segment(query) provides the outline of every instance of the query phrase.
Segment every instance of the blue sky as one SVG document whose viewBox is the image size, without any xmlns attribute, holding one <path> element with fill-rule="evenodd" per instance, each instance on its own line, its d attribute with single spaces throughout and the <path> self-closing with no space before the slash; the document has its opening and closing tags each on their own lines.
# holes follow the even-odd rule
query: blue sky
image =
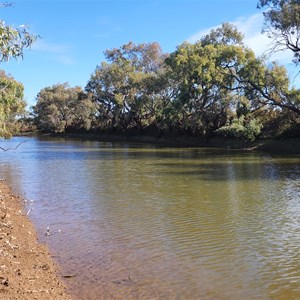
<svg viewBox="0 0 300 300">
<path fill-rule="evenodd" d="M 71 86 L 79 85 L 84 88 L 91 74 L 100 63 L 104 60 L 103 51 L 120 46 L 130 41 L 137 43 L 159 42 L 164 52 L 172 52 L 184 41 L 194 42 L 210 30 L 225 22 L 234 23 L 245 36 L 246 43 L 259 55 L 266 51 L 269 40 L 261 34 L 263 19 L 261 11 L 256 9 L 257 1 L 253 0 L 129 0 L 36 0 L 12 0 L 14 7 L 2 8 L 0 17 L 8 24 L 16 26 L 27 24 L 30 31 L 42 36 L 32 48 L 25 52 L 24 59 L 1 64 L 0 68 L 11 74 L 15 79 L 23 83 L 25 87 L 25 99 L 29 105 L 34 105 L 37 93 L 43 88 L 58 83 L 69 82 Z M 286 52 L 275 55 L 272 59 L 276 59 L 290 67 L 291 54 Z"/>
</svg>

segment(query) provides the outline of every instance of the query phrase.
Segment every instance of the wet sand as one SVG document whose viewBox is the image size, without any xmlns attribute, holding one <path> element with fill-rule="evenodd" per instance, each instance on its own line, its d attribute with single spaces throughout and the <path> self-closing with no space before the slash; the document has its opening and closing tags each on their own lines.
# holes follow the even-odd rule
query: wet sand
<svg viewBox="0 0 300 300">
<path fill-rule="evenodd" d="M 46 246 L 38 242 L 38 238 L 32 223 L 28 220 L 27 212 L 23 211 L 24 201 L 21 196 L 13 195 L 5 180 L 1 180 L 0 183 L 0 299 L 55 299 L 59 300 L 64 299 L 72 299 L 65 291 L 65 287 L 58 275 L 59 271 L 58 266 L 54 263 Z"/>
</svg>

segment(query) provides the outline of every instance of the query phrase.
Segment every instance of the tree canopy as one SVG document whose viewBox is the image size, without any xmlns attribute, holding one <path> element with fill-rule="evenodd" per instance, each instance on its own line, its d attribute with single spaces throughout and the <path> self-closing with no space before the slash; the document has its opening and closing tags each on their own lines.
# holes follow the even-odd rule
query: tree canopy
<svg viewBox="0 0 300 300">
<path fill-rule="evenodd" d="M 13 129 L 13 125 L 16 121 L 16 117 L 24 113 L 26 104 L 23 100 L 23 94 L 24 88 L 22 84 L 16 81 L 13 77 L 6 75 L 4 71 L 0 71 L 0 136 L 5 137 L 10 137 Z"/>
<path fill-rule="evenodd" d="M 300 1 L 299 0 L 260 0 L 258 3 L 258 9 L 268 8 L 263 12 L 265 20 L 265 26 L 263 31 L 268 34 L 269 38 L 271 38 L 273 47 L 272 51 L 276 51 L 291 50 L 294 54 L 294 62 L 298 64 L 300 60 Z"/>
<path fill-rule="evenodd" d="M 68 83 L 59 83 L 42 89 L 37 96 L 37 104 L 32 108 L 37 128 L 42 131 L 63 132 L 77 130 L 96 130 L 108 132 L 126 132 L 134 130 L 140 133 L 149 129 L 160 134 L 184 134 L 208 138 L 214 135 L 232 136 L 252 140 L 261 135 L 264 128 L 270 128 L 270 124 L 285 122 L 279 116 L 285 115 L 290 122 L 288 126 L 298 126 L 300 111 L 300 90 L 291 87 L 285 68 L 275 63 L 269 64 L 262 58 L 256 57 L 253 51 L 244 45 L 242 33 L 232 24 L 227 23 L 211 31 L 194 44 L 185 42 L 178 46 L 173 53 L 163 53 L 159 43 L 134 44 L 130 42 L 118 48 L 109 49 L 104 52 L 105 60 L 98 65 L 88 81 L 84 90 L 79 87 L 70 87 Z M 275 41 L 274 50 L 281 50 L 286 47 L 292 50 L 297 61 L 300 53 L 299 44 L 300 2 L 295 0 L 259 0 L 258 8 L 270 7 L 264 13 L 266 24 L 265 30 Z M 24 108 L 22 85 L 3 72 L 0 75 L 0 88 L 1 98 L 0 109 L 1 135 L 9 136 L 8 120 L 12 121 Z M 13 28 L 0 19 L 0 61 L 7 61 L 11 58 L 23 57 L 24 49 L 30 47 L 37 37 L 27 31 L 26 27 Z"/>
<path fill-rule="evenodd" d="M 10 137 L 12 133 L 12 125 L 16 120 L 15 118 L 22 113 L 23 113 L 26 105 L 23 99 L 23 92 L 24 88 L 22 84 L 16 81 L 10 76 L 3 71 L 0 70 L 0 137 Z M 27 30 L 26 26 L 22 25 L 18 28 L 8 25 L 2 20 L 0 20 L 0 62 L 8 61 L 12 58 L 23 58 L 23 53 L 24 49 L 29 47 L 34 43 L 38 36 L 32 34 Z M 9 3 L 0 3 L 0 7 L 7 7 L 13 5 Z"/>
<path fill-rule="evenodd" d="M 10 58 L 19 58 L 19 57 L 23 58 L 23 52 L 25 48 L 29 48 L 36 40 L 38 36 L 30 33 L 28 30 L 26 25 L 21 25 L 17 28 L 6 24 L 5 21 L 0 19 L 0 61 L 9 61 Z M 0 8 L 5 7 L 12 6 L 12 3 L 0 3 Z"/>
<path fill-rule="evenodd" d="M 60 84 L 45 88 L 39 93 L 34 111 L 39 129 L 60 132 L 82 129 L 122 133 L 127 132 L 159 134 L 168 136 L 177 134 L 209 138 L 215 135 L 230 136 L 252 141 L 263 134 L 272 135 L 280 131 L 278 127 L 287 129 L 299 126 L 300 112 L 300 90 L 291 87 L 286 69 L 276 63 L 269 64 L 262 57 L 256 57 L 255 53 L 243 44 L 243 35 L 231 24 L 225 23 L 220 27 L 211 31 L 195 43 L 183 42 L 173 53 L 163 53 L 158 43 L 136 44 L 130 42 L 120 47 L 104 51 L 106 60 L 96 67 L 83 91 L 78 87 L 72 88 L 67 84 Z"/>
<path fill-rule="evenodd" d="M 162 82 L 161 77 L 163 72 L 165 55 L 162 52 L 158 43 L 153 43 L 136 45 L 131 42 L 119 48 L 105 51 L 105 56 L 108 62 L 102 62 L 100 66 L 97 66 L 86 87 L 86 91 L 92 95 L 93 101 L 97 104 L 99 121 L 104 128 L 111 130 L 115 128 L 121 128 L 125 129 L 136 126 L 140 128 L 148 122 L 153 117 L 155 101 Z"/>
<path fill-rule="evenodd" d="M 243 34 L 232 24 L 225 23 L 218 28 L 212 30 L 195 43 L 184 42 L 171 53 L 164 53 L 157 42 L 137 44 L 130 42 L 117 48 L 109 49 L 104 52 L 105 60 L 98 65 L 88 81 L 84 91 L 80 86 L 72 87 L 67 83 L 59 83 L 42 89 L 37 96 L 37 102 L 33 109 L 34 121 L 39 130 L 59 133 L 73 131 L 87 131 L 148 133 L 158 135 L 186 135 L 207 138 L 217 135 L 230 136 L 252 141 L 260 136 L 273 136 L 289 130 L 298 131 L 300 122 L 300 90 L 291 86 L 286 69 L 274 62 L 269 64 L 263 57 L 257 57 L 251 48 L 245 47 Z M 282 50 L 286 47 L 294 52 L 295 62 L 299 61 L 300 48 L 299 42 L 300 0 L 259 0 L 258 8 L 269 8 L 264 12 L 265 20 L 265 29 L 274 40 L 274 51 Z M 0 76 L 0 136 L 10 136 L 10 124 L 14 124 L 15 117 L 22 112 L 25 105 L 23 99 L 23 85 L 1 71 Z M 0 61 L 23 57 L 23 50 L 31 45 L 37 37 L 29 33 L 25 27 L 15 28 L 6 25 L 0 19 Z"/>
<path fill-rule="evenodd" d="M 88 130 L 91 128 L 95 111 L 95 106 L 84 92 L 81 87 L 70 87 L 68 83 L 64 83 L 62 84 L 58 84 L 42 89 L 37 96 L 37 103 L 33 108 L 33 112 L 36 117 L 35 121 L 38 128 L 42 131 L 52 131 L 58 133 L 76 129 L 83 129 Z"/>
</svg>

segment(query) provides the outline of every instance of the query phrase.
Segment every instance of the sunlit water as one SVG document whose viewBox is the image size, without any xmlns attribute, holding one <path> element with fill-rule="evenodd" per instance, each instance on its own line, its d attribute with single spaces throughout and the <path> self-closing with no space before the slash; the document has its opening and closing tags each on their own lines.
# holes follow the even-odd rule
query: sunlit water
<svg viewBox="0 0 300 300">
<path fill-rule="evenodd" d="M 0 153 L 0 176 L 7 179 L 16 193 L 24 195 L 27 201 L 25 209 L 35 224 L 42 242 L 46 242 L 62 268 L 62 275 L 69 276 L 65 280 L 75 299 L 255 299 L 300 299 L 300 156 L 275 156 L 261 153 L 191 148 L 170 148 L 131 144 L 104 143 L 95 141 L 77 141 L 30 138 L 15 150 Z M 14 147 L 26 138 L 16 138 L 0 142 L 3 147 Z M 43 235 L 49 225 L 51 236 Z"/>
</svg>

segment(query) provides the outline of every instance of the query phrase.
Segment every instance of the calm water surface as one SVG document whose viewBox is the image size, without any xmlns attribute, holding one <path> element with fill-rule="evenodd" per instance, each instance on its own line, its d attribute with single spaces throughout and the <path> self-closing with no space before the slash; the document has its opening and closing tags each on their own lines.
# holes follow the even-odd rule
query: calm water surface
<svg viewBox="0 0 300 300">
<path fill-rule="evenodd" d="M 62 268 L 62 274 L 75 276 L 66 280 L 74 299 L 231 299 L 300 299 L 300 156 L 283 156 L 233 151 L 204 149 L 170 148 L 131 144 L 104 143 L 93 141 L 71 141 L 30 138 L 16 150 L 0 153 L 0 176 L 6 178 L 13 186 L 15 192 L 23 194 L 27 200 L 26 209 L 36 226 L 42 241 L 47 243 Z M 26 138 L 15 138 L 8 141 L 1 141 L 2 146 L 15 146 Z M 44 235 L 48 226 L 51 232 L 49 237 Z"/>
</svg>

